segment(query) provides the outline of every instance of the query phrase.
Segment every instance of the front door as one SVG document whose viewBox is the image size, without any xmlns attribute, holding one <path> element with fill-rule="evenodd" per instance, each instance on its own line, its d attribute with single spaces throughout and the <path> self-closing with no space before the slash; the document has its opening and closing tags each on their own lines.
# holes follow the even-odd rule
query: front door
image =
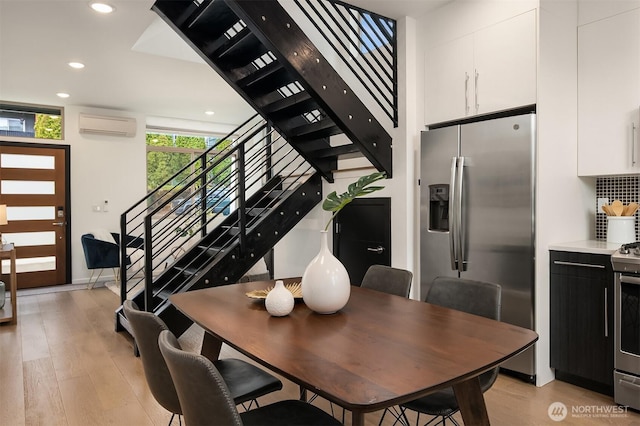
<svg viewBox="0 0 640 426">
<path fill-rule="evenodd" d="M 359 286 L 369 266 L 376 264 L 380 265 L 391 266 L 391 198 L 360 198 L 354 200 L 339 212 L 335 220 L 333 242 L 334 255 L 343 263 L 348 272 L 352 284 Z"/>
<path fill-rule="evenodd" d="M 3 241 L 15 244 L 17 257 L 16 263 L 18 288 L 29 288 L 71 283 L 70 253 L 69 178 L 69 146 L 0 142 L 0 203 L 7 205 L 7 224 L 0 227 Z M 8 264 L 3 264 L 3 273 L 8 272 Z"/>
</svg>

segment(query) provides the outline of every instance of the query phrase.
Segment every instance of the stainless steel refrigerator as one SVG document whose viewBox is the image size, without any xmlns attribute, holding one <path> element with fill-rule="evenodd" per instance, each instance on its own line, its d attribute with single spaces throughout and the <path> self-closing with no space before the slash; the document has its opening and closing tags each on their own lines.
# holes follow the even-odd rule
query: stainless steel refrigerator
<svg viewBox="0 0 640 426">
<path fill-rule="evenodd" d="M 420 216 L 421 295 L 423 299 L 436 276 L 459 277 L 496 283 L 502 285 L 502 301 L 501 320 L 534 330 L 534 274 L 535 270 L 534 243 L 535 222 L 534 216 L 535 148 L 535 114 L 531 113 L 428 130 L 422 133 L 421 141 Z M 531 381 L 535 380 L 534 352 L 532 348 L 506 362 L 502 367 L 520 374 Z"/>
</svg>

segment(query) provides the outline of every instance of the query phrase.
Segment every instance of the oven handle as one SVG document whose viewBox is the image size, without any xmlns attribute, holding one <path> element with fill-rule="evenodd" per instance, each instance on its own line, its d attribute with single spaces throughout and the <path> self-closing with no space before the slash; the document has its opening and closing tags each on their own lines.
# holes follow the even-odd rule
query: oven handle
<svg viewBox="0 0 640 426">
<path fill-rule="evenodd" d="M 608 294 L 606 286 L 604 289 L 604 337 L 609 337 L 608 332 Z"/>
<path fill-rule="evenodd" d="M 640 389 L 640 384 L 637 384 L 624 379 L 625 378 L 621 378 L 620 380 L 619 378 L 619 384 L 622 386 L 634 389 L 636 388 Z"/>
<path fill-rule="evenodd" d="M 640 285 L 640 278 L 635 277 L 622 274 L 620 274 L 620 281 L 623 283 L 633 284 L 636 285 Z"/>
<path fill-rule="evenodd" d="M 605 265 L 594 264 L 590 264 L 571 262 L 554 260 L 554 264 L 558 265 L 571 266 L 585 267 L 592 268 L 605 269 Z"/>
</svg>

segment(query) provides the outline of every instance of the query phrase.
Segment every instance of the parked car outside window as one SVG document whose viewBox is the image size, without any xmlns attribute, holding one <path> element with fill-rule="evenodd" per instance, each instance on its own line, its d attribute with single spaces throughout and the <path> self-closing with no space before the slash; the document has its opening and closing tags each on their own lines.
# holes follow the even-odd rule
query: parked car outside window
<svg viewBox="0 0 640 426">
<path fill-rule="evenodd" d="M 226 216 L 230 214 L 230 206 L 231 202 L 228 195 L 225 197 L 226 190 L 213 190 L 207 195 L 206 208 L 207 210 L 211 209 L 215 213 L 221 213 Z M 201 195 L 197 195 L 188 199 L 182 205 L 183 198 L 176 199 L 172 203 L 174 206 L 179 205 L 175 210 L 175 214 L 179 215 L 182 214 L 190 209 L 192 205 L 200 205 L 201 199 Z"/>
</svg>

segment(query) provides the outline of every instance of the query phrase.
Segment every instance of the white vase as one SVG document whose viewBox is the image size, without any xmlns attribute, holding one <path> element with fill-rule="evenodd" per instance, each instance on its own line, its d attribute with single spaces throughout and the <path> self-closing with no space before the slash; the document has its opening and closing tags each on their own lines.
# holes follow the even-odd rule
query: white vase
<svg viewBox="0 0 640 426">
<path fill-rule="evenodd" d="M 342 263 L 334 256 L 328 248 L 327 239 L 327 231 L 321 231 L 321 241 L 320 252 L 310 263 L 306 268 L 301 281 L 303 299 L 306 305 L 313 311 L 322 314 L 329 314 L 334 313 L 343 308 L 347 303 L 349 299 L 351 286 L 349 277 L 346 269 Z"/>
<path fill-rule="evenodd" d="M 284 285 L 283 280 L 277 280 L 274 287 L 267 295 L 265 302 L 265 306 L 269 314 L 273 316 L 286 316 L 293 310 L 294 304 L 294 299 L 293 295 Z"/>
</svg>

